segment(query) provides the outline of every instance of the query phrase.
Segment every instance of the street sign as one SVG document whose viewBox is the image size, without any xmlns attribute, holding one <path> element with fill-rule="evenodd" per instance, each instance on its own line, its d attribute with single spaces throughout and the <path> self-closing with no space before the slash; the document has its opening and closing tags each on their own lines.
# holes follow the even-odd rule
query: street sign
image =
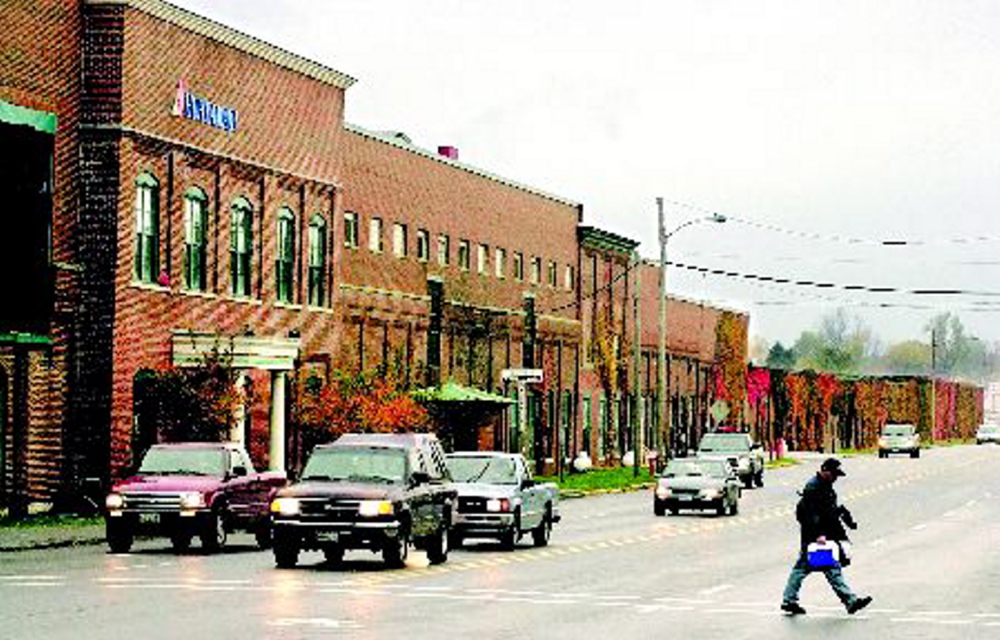
<svg viewBox="0 0 1000 640">
<path fill-rule="evenodd" d="M 502 369 L 502 380 L 509 381 L 529 383 L 543 383 L 543 369 Z"/>
</svg>

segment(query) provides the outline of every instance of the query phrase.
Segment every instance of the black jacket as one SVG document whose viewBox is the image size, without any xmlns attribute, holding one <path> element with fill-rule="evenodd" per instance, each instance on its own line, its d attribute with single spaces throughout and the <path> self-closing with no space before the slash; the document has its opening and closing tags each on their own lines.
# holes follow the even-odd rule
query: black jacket
<svg viewBox="0 0 1000 640">
<path fill-rule="evenodd" d="M 840 541 L 849 539 L 841 519 L 852 522 L 850 514 L 846 509 L 838 504 L 837 496 L 832 484 L 818 474 L 805 484 L 796 508 L 796 516 L 801 528 L 801 543 L 803 548 L 821 536 L 833 541 Z"/>
</svg>

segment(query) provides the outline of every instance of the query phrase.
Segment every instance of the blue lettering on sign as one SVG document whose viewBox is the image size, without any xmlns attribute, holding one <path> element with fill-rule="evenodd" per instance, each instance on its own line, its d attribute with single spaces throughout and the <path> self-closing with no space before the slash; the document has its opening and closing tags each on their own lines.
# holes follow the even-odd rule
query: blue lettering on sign
<svg viewBox="0 0 1000 640">
<path fill-rule="evenodd" d="M 182 79 L 178 86 L 178 103 L 174 114 L 230 132 L 237 130 L 238 116 L 236 109 L 219 106 L 206 99 L 198 97 L 186 89 Z"/>
</svg>

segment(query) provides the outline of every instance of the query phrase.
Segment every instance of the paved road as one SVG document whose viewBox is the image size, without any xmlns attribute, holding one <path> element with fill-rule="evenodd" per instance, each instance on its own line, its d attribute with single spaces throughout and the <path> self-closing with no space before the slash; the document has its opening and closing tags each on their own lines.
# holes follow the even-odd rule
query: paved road
<svg viewBox="0 0 1000 640">
<path fill-rule="evenodd" d="M 845 461 L 848 475 L 836 486 L 862 527 L 855 534 L 855 563 L 846 572 L 852 587 L 876 597 L 873 606 L 856 616 L 846 616 L 821 576 L 810 576 L 802 593 L 808 616 L 788 619 L 777 611 L 781 589 L 796 551 L 795 493 L 819 463 L 769 472 L 764 488 L 745 492 L 739 516 L 721 518 L 706 513 L 654 518 L 649 493 L 612 495 L 567 501 L 550 547 L 536 550 L 525 543 L 512 553 L 485 543 L 453 552 L 447 564 L 430 568 L 421 554 L 414 554 L 407 569 L 388 572 L 371 553 L 353 552 L 339 569 L 323 566 L 321 554 L 304 554 L 297 570 L 274 570 L 270 553 L 254 551 L 251 538 L 239 536 L 229 552 L 215 556 L 171 554 L 164 540 L 142 541 L 132 555 L 111 555 L 98 548 L 73 548 L 8 554 L 0 557 L 0 637 L 13 639 L 212 638 L 567 638 L 1000 638 L 1000 562 L 995 551 L 1000 535 L 999 447 L 967 447 L 927 450 L 921 459 L 858 457 Z"/>
</svg>

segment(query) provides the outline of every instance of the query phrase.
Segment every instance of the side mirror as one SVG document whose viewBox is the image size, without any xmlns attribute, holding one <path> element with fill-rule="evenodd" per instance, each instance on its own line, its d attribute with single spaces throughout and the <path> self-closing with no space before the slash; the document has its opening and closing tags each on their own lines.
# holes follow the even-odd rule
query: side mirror
<svg viewBox="0 0 1000 640">
<path fill-rule="evenodd" d="M 430 483 L 430 477 L 428 473 L 423 471 L 415 471 L 411 476 L 411 484 L 415 486 L 422 484 Z"/>
<path fill-rule="evenodd" d="M 232 477 L 244 477 L 248 475 L 248 471 L 246 467 L 241 465 L 239 465 L 232 468 Z"/>
<path fill-rule="evenodd" d="M 754 450 L 758 450 L 762 449 L 762 444 L 758 442 L 751 444 L 751 449 Z"/>
</svg>

